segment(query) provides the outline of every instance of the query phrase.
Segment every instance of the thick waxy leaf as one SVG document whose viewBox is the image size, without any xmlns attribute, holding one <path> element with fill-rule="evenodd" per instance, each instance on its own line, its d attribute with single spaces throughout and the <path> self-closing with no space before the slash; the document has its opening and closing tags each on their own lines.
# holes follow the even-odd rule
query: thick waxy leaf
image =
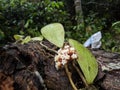
<svg viewBox="0 0 120 90">
<path fill-rule="evenodd" d="M 63 26 L 59 23 L 54 23 L 47 25 L 41 29 L 41 32 L 44 37 L 49 41 L 59 47 L 62 47 L 64 42 L 64 30 Z"/>
<path fill-rule="evenodd" d="M 36 41 L 42 41 L 43 40 L 43 36 L 41 36 L 37 37 L 31 38 L 31 40 Z"/>
<path fill-rule="evenodd" d="M 20 35 L 14 35 L 15 40 L 18 41 L 16 40 L 20 40 L 25 36 Z"/>
<path fill-rule="evenodd" d="M 90 52 L 90 51 L 81 44 L 78 42 L 72 39 L 69 39 L 69 41 L 70 45 L 74 47 L 76 49 L 78 56 L 78 60 L 77 60 L 80 67 L 85 77 L 88 84 L 92 84 L 98 72 L 98 66 L 97 62 L 95 58 Z"/>
</svg>

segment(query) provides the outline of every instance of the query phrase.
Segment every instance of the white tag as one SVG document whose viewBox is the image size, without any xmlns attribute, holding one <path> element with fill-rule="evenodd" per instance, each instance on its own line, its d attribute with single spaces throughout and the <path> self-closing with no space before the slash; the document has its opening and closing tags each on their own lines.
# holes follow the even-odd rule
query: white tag
<svg viewBox="0 0 120 90">
<path fill-rule="evenodd" d="M 89 38 L 87 40 L 84 44 L 85 47 L 89 47 L 91 44 L 91 48 L 100 48 L 101 44 L 101 41 L 100 41 L 102 37 L 100 30 L 99 32 L 98 32 L 94 34 Z"/>
</svg>

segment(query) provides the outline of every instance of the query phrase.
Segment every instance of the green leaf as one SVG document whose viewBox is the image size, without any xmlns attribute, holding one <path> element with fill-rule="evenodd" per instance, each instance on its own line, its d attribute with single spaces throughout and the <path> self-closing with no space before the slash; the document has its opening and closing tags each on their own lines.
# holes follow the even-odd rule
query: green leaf
<svg viewBox="0 0 120 90">
<path fill-rule="evenodd" d="M 112 27 L 114 27 L 117 25 L 120 25 L 120 21 L 118 21 L 114 23 L 113 22 Z"/>
<path fill-rule="evenodd" d="M 24 44 L 29 42 L 30 40 L 31 42 L 31 38 L 32 37 L 28 36 L 26 38 L 22 40 L 21 44 Z"/>
<path fill-rule="evenodd" d="M 63 24 L 57 23 L 51 23 L 53 24 L 49 24 L 42 28 L 41 31 L 42 35 L 49 41 L 59 47 L 62 47 L 64 42 L 64 29 L 62 25 Z"/>
<path fill-rule="evenodd" d="M 0 13 L 0 20 L 1 20 L 5 19 L 1 12 Z"/>
<path fill-rule="evenodd" d="M 32 19 L 28 19 L 25 25 L 23 26 L 26 28 L 28 28 L 31 23 L 33 22 Z"/>
<path fill-rule="evenodd" d="M 4 38 L 5 37 L 4 33 L 0 28 L 0 40 Z"/>
<path fill-rule="evenodd" d="M 76 49 L 78 56 L 78 60 L 77 60 L 80 67 L 83 73 L 88 84 L 92 84 L 98 72 L 98 64 L 95 58 L 90 52 L 90 51 L 77 41 L 72 39 L 69 39 L 69 41 L 70 45 L 74 47 Z"/>
<path fill-rule="evenodd" d="M 21 39 L 25 36 L 21 35 L 14 35 L 14 39 L 17 41 L 18 40 L 23 40 Z"/>
<path fill-rule="evenodd" d="M 36 41 L 42 41 L 43 40 L 43 36 L 41 36 L 37 37 L 31 38 L 31 40 Z"/>
</svg>

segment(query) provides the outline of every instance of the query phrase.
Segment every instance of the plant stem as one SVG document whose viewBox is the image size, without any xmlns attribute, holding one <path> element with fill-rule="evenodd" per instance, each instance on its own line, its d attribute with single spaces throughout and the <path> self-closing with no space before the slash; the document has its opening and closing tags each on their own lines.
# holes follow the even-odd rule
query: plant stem
<svg viewBox="0 0 120 90">
<path fill-rule="evenodd" d="M 71 74 L 68 69 L 68 65 L 66 64 L 65 66 L 65 70 L 69 80 L 71 85 L 72 85 L 72 86 L 74 90 L 78 90 L 73 81 L 71 77 Z"/>
<path fill-rule="evenodd" d="M 75 61 L 71 62 L 73 63 L 73 65 L 81 78 L 84 83 L 87 88 L 88 86 L 88 85 L 83 75 L 79 69 L 75 64 Z"/>
<path fill-rule="evenodd" d="M 56 51 L 52 49 L 51 49 L 45 45 L 44 44 L 43 45 L 41 41 L 40 44 L 40 45 L 47 49 L 48 50 L 53 52 L 57 54 L 57 51 Z"/>
</svg>

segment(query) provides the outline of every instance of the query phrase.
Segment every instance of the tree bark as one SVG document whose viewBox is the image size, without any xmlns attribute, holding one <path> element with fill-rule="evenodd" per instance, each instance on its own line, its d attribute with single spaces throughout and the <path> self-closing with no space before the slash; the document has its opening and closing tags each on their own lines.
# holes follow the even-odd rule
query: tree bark
<svg viewBox="0 0 120 90">
<path fill-rule="evenodd" d="M 82 7 L 81 0 L 74 0 L 75 7 L 76 15 L 78 16 L 77 21 L 78 24 L 83 23 L 84 19 L 83 21 L 83 14 Z"/>
<path fill-rule="evenodd" d="M 75 8 L 76 13 L 82 13 L 82 11 L 81 0 L 74 0 Z"/>
</svg>

